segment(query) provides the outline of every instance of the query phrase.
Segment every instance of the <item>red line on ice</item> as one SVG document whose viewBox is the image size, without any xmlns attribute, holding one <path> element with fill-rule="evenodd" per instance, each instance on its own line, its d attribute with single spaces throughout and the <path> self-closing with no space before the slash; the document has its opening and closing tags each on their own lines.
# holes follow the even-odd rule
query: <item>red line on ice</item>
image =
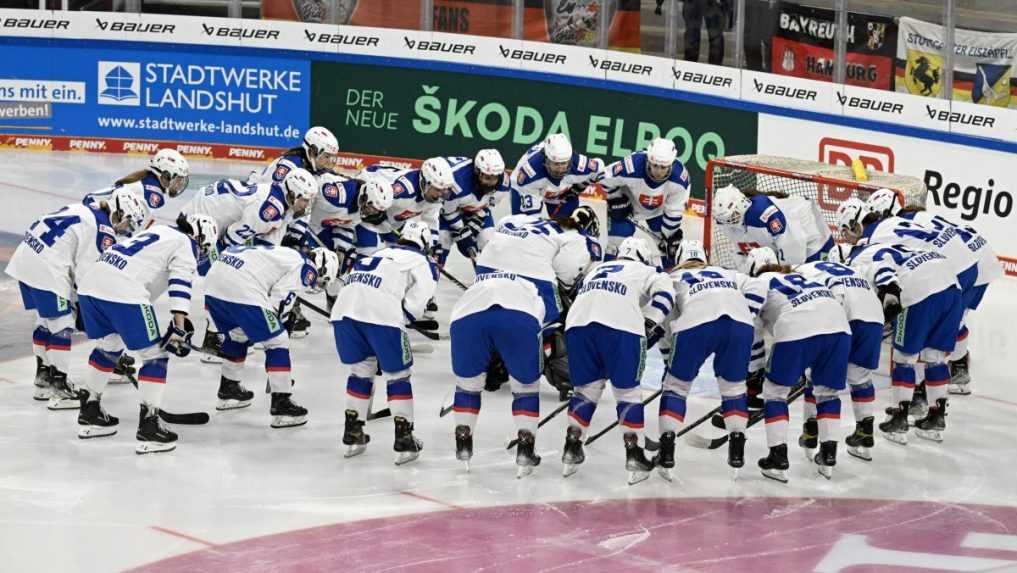
<svg viewBox="0 0 1017 573">
<path fill-rule="evenodd" d="M 202 539 L 170 529 L 159 526 L 149 526 L 151 529 L 177 537 L 209 547 L 217 547 L 218 545 Z"/>
</svg>

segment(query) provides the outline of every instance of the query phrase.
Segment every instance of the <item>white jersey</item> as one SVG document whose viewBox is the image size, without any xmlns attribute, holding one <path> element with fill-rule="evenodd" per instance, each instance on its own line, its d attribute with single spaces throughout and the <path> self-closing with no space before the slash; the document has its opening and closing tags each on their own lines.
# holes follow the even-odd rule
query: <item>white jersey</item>
<svg viewBox="0 0 1017 573">
<path fill-rule="evenodd" d="M 181 231 L 164 225 L 155 225 L 125 242 L 113 246 L 101 255 L 98 263 L 92 266 L 78 282 L 78 293 L 111 302 L 134 304 L 152 304 L 168 288 L 170 311 L 187 313 L 190 309 L 192 280 L 196 272 L 196 243 Z"/>
<path fill-rule="evenodd" d="M 359 259 L 352 270 L 341 278 L 342 286 L 338 294 L 338 299 L 332 310 L 331 320 L 335 321 L 346 318 L 372 324 L 399 327 L 421 317 L 434 293 L 437 285 L 436 271 L 423 253 L 415 249 L 397 245 L 378 251 L 372 256 Z"/>
<path fill-rule="evenodd" d="M 958 225 L 940 216 L 924 211 L 914 211 L 899 214 L 900 216 L 911 220 L 927 228 L 942 232 L 947 228 L 953 228 L 969 250 L 977 256 L 978 274 L 975 286 L 980 286 L 988 284 L 1003 276 L 1003 268 L 996 254 L 984 237 L 971 227 Z"/>
<path fill-rule="evenodd" d="M 772 247 L 781 263 L 792 265 L 800 264 L 816 257 L 828 245 L 832 245 L 832 234 L 818 206 L 808 199 L 799 196 L 776 198 L 763 195 L 750 196 L 751 204 L 740 225 L 720 225 L 719 227 L 734 246 L 739 259 L 739 265 L 744 265 L 745 255 L 755 247 Z"/>
<path fill-rule="evenodd" d="M 260 170 L 252 171 L 246 182 L 247 185 L 273 184 L 281 185 L 287 175 L 294 169 L 302 168 L 317 176 L 320 174 L 314 172 L 304 158 L 304 151 L 300 148 L 288 150 L 285 154 L 275 159 Z"/>
<path fill-rule="evenodd" d="M 546 169 L 545 162 L 544 143 L 539 143 L 528 150 L 518 161 L 511 175 L 511 187 L 518 195 L 518 204 L 512 204 L 512 214 L 539 214 L 546 202 L 549 216 L 562 204 L 564 199 L 576 185 L 584 187 L 593 181 L 604 168 L 602 160 L 577 153 L 573 153 L 569 169 L 561 178 L 553 177 Z"/>
<path fill-rule="evenodd" d="M 225 250 L 211 266 L 206 278 L 205 294 L 222 300 L 274 310 L 292 294 L 302 290 L 302 273 L 307 261 L 297 250 L 270 246 L 252 247 L 231 247 Z"/>
<path fill-rule="evenodd" d="M 877 287 L 896 282 L 901 290 L 900 303 L 905 307 L 909 307 L 952 286 L 957 286 L 956 275 L 946 258 L 940 254 L 933 251 L 912 249 L 903 245 L 870 244 L 851 250 L 850 266 L 860 272 L 863 276 Z"/>
<path fill-rule="evenodd" d="M 764 273 L 755 279 L 761 292 L 765 292 L 765 299 L 760 312 L 764 324 L 772 331 L 774 343 L 806 339 L 813 336 L 837 333 L 851 334 L 850 328 L 843 307 L 838 302 L 833 293 L 822 283 L 810 280 L 799 274 Z"/>
<path fill-rule="evenodd" d="M 632 154 L 608 166 L 606 176 L 601 182 L 609 200 L 618 197 L 626 197 L 632 209 L 632 217 L 639 221 L 661 217 L 661 234 L 665 237 L 669 237 L 680 228 L 688 200 L 690 183 L 688 171 L 680 161 L 675 161 L 670 176 L 662 182 L 655 181 L 648 176 L 646 168 L 646 151 L 641 151 Z"/>
<path fill-rule="evenodd" d="M 387 219 L 383 224 L 369 226 L 381 233 L 385 233 L 400 230 L 406 221 L 419 217 L 436 235 L 439 225 L 439 217 L 442 207 L 442 200 L 432 203 L 423 199 L 423 183 L 419 169 L 396 170 L 385 166 L 371 166 L 360 172 L 357 177 L 366 181 L 372 178 L 381 178 L 392 184 L 393 196 L 393 205 L 386 211 Z"/>
<path fill-rule="evenodd" d="M 903 245 L 913 249 L 937 252 L 946 258 L 955 275 L 959 275 L 965 271 L 978 264 L 978 255 L 972 252 L 962 240 L 954 227 L 948 227 L 938 230 L 924 226 L 901 217 L 891 217 L 865 227 L 862 238 L 868 238 L 869 243 L 896 245 Z"/>
<path fill-rule="evenodd" d="M 804 264 L 798 266 L 793 270 L 809 279 L 824 283 L 841 303 L 844 308 L 849 322 L 857 321 L 882 324 L 885 320 L 882 306 L 872 284 L 857 271 L 842 264 L 824 261 Z"/>
<path fill-rule="evenodd" d="M 644 317 L 657 324 L 662 324 L 671 311 L 674 303 L 674 291 L 667 275 L 639 261 L 619 259 L 595 265 L 584 278 L 568 312 L 566 328 L 578 327 L 594 323 L 642 336 L 645 332 Z"/>
<path fill-rule="evenodd" d="M 105 212 L 79 203 L 75 203 L 39 219 L 25 232 L 23 241 L 19 244 L 6 268 L 6 273 L 15 279 L 31 287 L 51 292 L 67 300 L 73 300 L 76 279 L 84 275 L 88 268 L 94 264 L 102 253 L 116 242 L 114 230 Z"/>
<path fill-rule="evenodd" d="M 556 279 L 570 287 L 592 260 L 599 260 L 599 245 L 577 231 L 562 229 L 557 223 L 529 215 L 513 215 L 499 221 L 494 235 L 477 258 L 477 266 L 520 275 L 528 278 L 554 282 Z"/>
<path fill-rule="evenodd" d="M 182 210 L 182 214 L 204 214 L 214 219 L 220 230 L 220 237 L 226 246 L 253 244 L 280 244 L 291 218 L 284 194 L 279 187 L 267 184 L 247 185 L 235 179 L 223 179 L 199 189 L 191 200 Z"/>
<path fill-rule="evenodd" d="M 97 209 L 101 201 L 109 200 L 114 190 L 122 188 L 130 191 L 140 198 L 147 205 L 150 210 L 156 210 L 165 205 L 166 198 L 162 187 L 157 176 L 150 172 L 138 181 L 121 185 L 115 185 L 87 194 L 82 202 Z"/>
<path fill-rule="evenodd" d="M 670 276 L 676 296 L 674 319 L 670 324 L 671 331 L 675 333 L 685 331 L 700 325 L 713 322 L 725 316 L 733 320 L 750 326 L 754 326 L 754 316 L 758 314 L 764 300 L 764 294 L 748 276 L 736 271 L 715 266 L 708 266 L 703 268 L 675 269 Z"/>
<path fill-rule="evenodd" d="M 534 317 L 540 324 L 544 324 L 545 310 L 543 300 L 531 281 L 511 273 L 496 272 L 478 274 L 474 282 L 463 294 L 453 308 L 450 321 L 454 321 L 473 314 L 484 311 L 496 305 L 505 309 L 523 312 Z"/>
</svg>

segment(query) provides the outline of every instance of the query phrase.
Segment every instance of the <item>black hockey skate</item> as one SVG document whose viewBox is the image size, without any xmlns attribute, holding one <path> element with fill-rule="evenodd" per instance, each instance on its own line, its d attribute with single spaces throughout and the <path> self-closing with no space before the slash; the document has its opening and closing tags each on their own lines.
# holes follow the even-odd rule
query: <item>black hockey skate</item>
<svg viewBox="0 0 1017 573">
<path fill-rule="evenodd" d="M 926 384 L 923 382 L 915 386 L 912 400 L 908 411 L 909 421 L 914 426 L 914 421 L 923 418 L 928 414 L 929 406 L 927 399 Z"/>
<path fill-rule="evenodd" d="M 654 467 L 654 463 L 646 458 L 643 448 L 638 445 L 638 437 L 635 433 L 629 432 L 624 434 L 623 439 L 626 452 L 626 469 L 628 472 L 627 484 L 634 485 L 643 481 L 649 478 L 650 473 Z"/>
<path fill-rule="evenodd" d="M 362 453 L 366 450 L 366 446 L 370 440 L 370 436 L 363 432 L 364 421 L 359 419 L 359 414 L 354 410 L 348 408 L 345 412 L 345 424 L 342 442 L 347 448 L 344 454 L 345 458 L 353 457 Z"/>
<path fill-rule="evenodd" d="M 473 453 L 473 438 L 471 428 L 467 425 L 457 425 L 455 429 L 456 456 L 457 460 L 464 462 L 468 472 L 470 468 L 470 463 Z"/>
<path fill-rule="evenodd" d="M 124 384 L 131 383 L 131 379 L 136 375 L 135 359 L 124 352 L 119 358 L 108 381 L 111 384 Z"/>
<path fill-rule="evenodd" d="M 413 461 L 418 458 L 423 445 L 422 441 L 416 438 L 413 434 L 414 425 L 404 418 L 400 416 L 394 417 L 395 437 L 393 448 L 395 453 L 395 465 L 399 466 Z"/>
<path fill-rule="evenodd" d="M 969 370 L 969 358 L 970 352 L 958 360 L 949 362 L 951 377 L 948 387 L 948 393 L 956 395 L 967 395 L 971 394 L 970 386 L 971 380 Z"/>
<path fill-rule="evenodd" d="M 578 466 L 585 461 L 585 455 L 583 449 L 582 436 L 582 432 L 579 427 L 570 425 L 567 429 L 565 442 L 562 455 L 563 471 L 563 477 L 569 477 L 578 471 Z"/>
<path fill-rule="evenodd" d="M 729 436 L 728 447 L 728 465 L 732 468 L 733 474 L 736 479 L 741 469 L 744 465 L 744 451 L 746 440 L 745 434 L 741 432 L 731 432 Z"/>
<path fill-rule="evenodd" d="M 281 428 L 301 426 L 307 423 L 306 416 L 308 412 L 306 408 L 300 406 L 292 401 L 290 393 L 278 393 L 272 392 L 271 399 L 270 413 L 272 417 L 271 428 Z"/>
<path fill-rule="evenodd" d="M 661 434 L 659 444 L 659 450 L 652 460 L 653 465 L 658 468 L 658 474 L 668 481 L 672 481 L 673 477 L 673 469 L 675 466 L 675 449 L 676 433 L 668 431 Z"/>
<path fill-rule="evenodd" d="M 118 418 L 110 415 L 101 408 L 101 394 L 92 394 L 86 389 L 82 389 L 79 394 L 80 408 L 78 418 L 79 431 L 77 436 L 81 439 L 85 439 L 113 435 L 117 433 Z"/>
<path fill-rule="evenodd" d="M 238 381 L 221 377 L 220 384 L 217 396 L 218 400 L 216 407 L 217 410 L 222 411 L 244 408 L 249 406 L 254 397 L 254 392 L 247 389 Z"/>
<path fill-rule="evenodd" d="M 224 335 L 213 330 L 210 323 L 206 329 L 201 348 L 203 352 L 199 359 L 204 363 L 208 363 L 213 364 L 222 362 L 222 344 L 224 340 Z"/>
<path fill-rule="evenodd" d="M 891 410 L 889 419 L 879 424 L 879 429 L 889 441 L 902 445 L 907 445 L 908 439 L 907 435 L 909 429 L 908 418 L 908 414 L 910 403 L 907 401 L 901 401 L 898 408 Z"/>
<path fill-rule="evenodd" d="M 48 410 L 57 410 L 76 409 L 80 408 L 80 402 L 78 398 L 78 389 L 68 381 L 67 374 L 58 370 L 52 366 L 50 370 L 51 374 L 50 378 L 52 393 L 47 405 Z"/>
<path fill-rule="evenodd" d="M 306 337 L 308 335 L 311 324 L 309 320 L 303 315 L 300 305 L 298 304 L 293 307 L 290 313 L 289 319 L 286 324 L 286 327 L 290 337 L 294 339 Z"/>
<path fill-rule="evenodd" d="M 943 442 L 943 434 L 946 426 L 945 422 L 947 402 L 947 398 L 941 398 L 936 400 L 936 405 L 929 408 L 928 413 L 925 417 L 916 421 L 915 426 L 915 434 L 922 438 L 937 442 Z"/>
<path fill-rule="evenodd" d="M 828 480 L 832 478 L 833 473 L 833 469 L 836 464 L 837 441 L 825 441 L 820 444 L 819 451 L 813 458 L 813 460 L 817 466 L 817 470 L 819 474 Z"/>
<path fill-rule="evenodd" d="M 870 450 L 874 445 L 873 427 L 874 423 L 874 418 L 870 416 L 856 423 L 856 427 L 853 433 L 845 438 L 845 443 L 848 447 L 848 453 L 854 457 L 867 461 L 872 461 Z"/>
<path fill-rule="evenodd" d="M 819 447 L 818 438 L 818 421 L 814 418 L 808 418 L 803 424 L 802 433 L 799 437 L 798 442 L 799 446 L 803 448 L 806 459 L 812 461 L 815 451 Z"/>
<path fill-rule="evenodd" d="M 789 466 L 786 443 L 781 445 L 770 447 L 768 457 L 758 459 L 758 464 L 764 477 L 783 483 L 788 483 L 787 472 Z"/>
<path fill-rule="evenodd" d="M 138 428 L 136 435 L 137 443 L 135 450 L 137 454 L 144 454 L 171 451 L 175 449 L 178 435 L 164 426 L 160 418 L 158 409 L 150 407 L 146 404 L 141 404 Z"/>
<path fill-rule="evenodd" d="M 33 399 L 39 401 L 48 401 L 52 395 L 51 381 L 52 371 L 51 367 L 44 364 L 41 358 L 36 357 L 36 371 L 34 381 L 34 387 Z"/>
<path fill-rule="evenodd" d="M 540 456 L 535 454 L 535 437 L 532 432 L 525 430 L 519 430 L 517 433 L 516 458 L 517 472 L 517 479 L 525 477 L 531 474 L 534 468 L 540 464 L 541 460 Z"/>
</svg>

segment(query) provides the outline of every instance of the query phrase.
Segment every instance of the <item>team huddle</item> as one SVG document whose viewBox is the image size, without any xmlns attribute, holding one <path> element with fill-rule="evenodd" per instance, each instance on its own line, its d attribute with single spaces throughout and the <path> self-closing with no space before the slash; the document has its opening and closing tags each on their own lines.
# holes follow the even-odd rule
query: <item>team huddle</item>
<svg viewBox="0 0 1017 573">
<path fill-rule="evenodd" d="M 244 180 L 223 178 L 197 190 L 171 224 L 156 223 L 153 213 L 189 187 L 189 165 L 178 152 L 163 148 L 146 167 L 33 223 L 6 270 L 20 285 L 24 306 L 38 316 L 32 337 L 37 366 L 33 396 L 55 410 L 77 408 L 79 438 L 115 435 L 119 420 L 102 408 L 102 396 L 110 380 L 127 379 L 139 387 L 140 409 L 136 450 L 138 454 L 174 450 L 178 436 L 163 423 L 184 423 L 161 407 L 171 358 L 197 352 L 222 361 L 217 410 L 250 407 L 255 393 L 243 385 L 244 364 L 254 344 L 263 349 L 273 429 L 304 425 L 309 411 L 294 400 L 290 342 L 308 332 L 307 308 L 329 316 L 339 360 L 348 367 L 343 448 L 346 458 L 363 454 L 371 440 L 365 429 L 376 381 L 383 383 L 393 419 L 395 464 L 415 461 L 424 447 L 414 432 L 411 330 L 437 336 L 435 293 L 441 274 L 465 289 L 451 311 L 449 332 L 455 388 L 451 401 L 455 457 L 469 465 L 483 393 L 510 385 L 517 477 L 528 475 L 542 462 L 536 451 L 537 428 L 560 411 L 567 410 L 561 473 L 570 476 L 584 463 L 589 424 L 607 384 L 613 389 L 630 485 L 648 479 L 654 469 L 670 481 L 693 382 L 710 356 L 722 400 L 713 423 L 727 430 L 728 464 L 736 470 L 744 465 L 745 431 L 752 422 L 765 419 L 768 455 L 757 462 L 764 476 L 787 482 L 788 403 L 803 394 L 806 418 L 799 441 L 820 474 L 829 479 L 836 464 L 841 391 L 849 388 L 856 429 L 844 439 L 850 455 L 871 461 L 875 432 L 873 371 L 878 368 L 884 332 L 893 337 L 893 402 L 878 429 L 888 440 L 906 445 L 912 417 L 916 435 L 939 442 L 946 428 L 947 393 L 969 394 L 965 315 L 978 307 L 988 284 L 1003 273 L 987 241 L 975 231 L 908 205 L 890 188 L 846 201 L 838 210 L 838 244 L 816 205 L 805 198 L 726 186 L 714 194 L 710 216 L 739 251 L 732 269 L 712 265 L 701 241 L 683 239 L 682 221 L 692 184 L 673 142 L 662 138 L 612 164 L 575 152 L 565 134 L 555 134 L 528 150 L 510 173 L 497 149 L 482 149 L 472 157 L 431 157 L 415 170 L 372 165 L 351 177 L 337 173 L 339 144 L 330 130 L 314 126 L 297 146 Z M 648 350 L 656 345 L 667 359 L 658 412 L 659 436 L 643 436 L 646 404 L 640 389 Z M 93 343 L 85 379 L 78 385 L 68 379 L 71 336 L 77 329 Z M 597 213 L 578 199 L 593 184 L 604 189 L 608 210 L 605 249 Z M 473 264 L 476 279 L 467 287 L 443 269 L 453 249 Z M 196 346 L 190 314 L 197 280 L 208 317 L 203 342 Z M 541 378 L 558 390 L 562 404 L 541 422 L 539 391 Z M 512 214 L 495 221 L 494 208 L 508 195 Z M 154 303 L 166 294 L 171 316 L 158 317 Z M 303 297 L 323 294 L 327 309 L 319 309 Z"/>
</svg>

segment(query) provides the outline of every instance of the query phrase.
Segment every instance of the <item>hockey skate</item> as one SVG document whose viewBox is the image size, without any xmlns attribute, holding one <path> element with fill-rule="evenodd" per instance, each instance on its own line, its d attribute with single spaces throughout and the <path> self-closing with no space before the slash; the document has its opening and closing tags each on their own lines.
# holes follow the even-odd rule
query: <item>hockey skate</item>
<svg viewBox="0 0 1017 573">
<path fill-rule="evenodd" d="M 929 406 L 927 400 L 926 387 L 924 382 L 916 385 L 912 400 L 908 412 L 910 425 L 914 427 L 914 421 L 923 418 L 928 414 Z"/>
<path fill-rule="evenodd" d="M 303 315 L 300 305 L 298 304 L 293 307 L 287 322 L 287 328 L 290 338 L 295 339 L 306 337 L 309 333 L 309 329 L 311 325 L 310 321 Z"/>
<path fill-rule="evenodd" d="M 39 401 L 48 401 L 53 393 L 51 385 L 51 367 L 44 364 L 41 358 L 36 357 L 36 362 L 37 366 L 34 381 L 34 388 L 33 399 Z"/>
<path fill-rule="evenodd" d="M 465 425 L 458 425 L 455 429 L 456 459 L 464 462 L 467 472 L 470 470 L 470 463 L 473 453 L 473 441 L 472 432 L 469 426 Z"/>
<path fill-rule="evenodd" d="M 167 429 L 159 417 L 159 409 L 150 407 L 146 404 L 141 404 L 138 429 L 136 435 L 137 443 L 135 451 L 138 455 L 142 454 L 173 451 L 176 446 L 177 434 Z"/>
<path fill-rule="evenodd" d="M 746 441 L 746 437 L 744 433 L 740 432 L 733 432 L 729 434 L 728 449 L 728 464 L 732 469 L 732 478 L 737 479 L 740 473 L 740 469 L 744 466 L 744 449 Z"/>
<path fill-rule="evenodd" d="M 238 381 L 221 377 L 219 390 L 217 395 L 218 401 L 216 407 L 217 410 L 221 411 L 244 408 L 249 406 L 254 397 L 254 392 L 247 389 Z"/>
<path fill-rule="evenodd" d="M 567 429 L 565 442 L 562 455 L 563 471 L 563 477 L 569 477 L 578 471 L 578 466 L 585 461 L 585 455 L 583 450 L 582 437 L 582 432 L 580 428 L 576 426 L 569 426 Z"/>
<path fill-rule="evenodd" d="M 936 406 L 929 408 L 927 416 L 916 421 L 915 426 L 915 432 L 919 437 L 936 442 L 942 442 L 945 429 L 945 422 L 947 402 L 947 398 L 941 398 L 936 400 Z"/>
<path fill-rule="evenodd" d="M 654 467 L 654 463 L 646 458 L 643 448 L 638 445 L 638 437 L 635 433 L 629 432 L 624 434 L 623 439 L 626 452 L 626 469 L 628 473 L 627 483 L 632 486 L 648 479 Z"/>
<path fill-rule="evenodd" d="M 676 434 L 673 432 L 665 432 L 660 435 L 659 450 L 652 460 L 653 465 L 657 468 L 658 473 L 661 477 L 669 482 L 673 480 L 673 469 L 675 466 L 675 458 L 674 458 Z"/>
<path fill-rule="evenodd" d="M 113 435 L 117 433 L 118 418 L 110 415 L 101 408 L 101 394 L 92 394 L 86 389 L 82 389 L 79 394 L 80 408 L 78 419 L 79 430 L 78 437 L 84 439 Z"/>
<path fill-rule="evenodd" d="M 770 447 L 768 456 L 758 460 L 758 464 L 764 477 L 783 483 L 788 483 L 787 471 L 789 467 L 787 453 L 787 444 L 783 444 Z"/>
<path fill-rule="evenodd" d="M 825 441 L 820 444 L 819 452 L 815 454 L 813 460 L 817 466 L 817 470 L 819 474 L 828 480 L 832 478 L 833 473 L 833 469 L 836 464 L 837 441 Z"/>
<path fill-rule="evenodd" d="M 414 425 L 404 418 L 400 416 L 394 417 L 395 433 L 395 438 L 393 447 L 395 454 L 394 464 L 398 466 L 404 465 L 417 459 L 421 450 L 423 445 L 422 441 L 416 438 L 413 434 Z"/>
<path fill-rule="evenodd" d="M 203 352 L 200 357 L 200 361 L 207 364 L 218 364 L 222 363 L 221 352 L 222 344 L 225 336 L 211 329 L 211 323 L 206 329 L 201 348 Z"/>
<path fill-rule="evenodd" d="M 535 454 L 535 437 L 532 432 L 525 430 L 518 430 L 517 435 L 516 458 L 517 471 L 516 478 L 520 479 L 531 474 L 534 468 L 540 464 L 541 460 L 540 456 Z"/>
<path fill-rule="evenodd" d="M 271 428 L 281 428 L 301 426 L 307 423 L 307 409 L 293 402 L 290 393 L 272 393 L 271 400 L 270 413 L 272 417 Z"/>
<path fill-rule="evenodd" d="M 816 450 L 819 446 L 818 439 L 818 424 L 816 418 L 808 418 L 803 424 L 802 434 L 799 436 L 798 443 L 801 448 L 803 448 L 806 459 L 811 461 L 815 455 Z"/>
<path fill-rule="evenodd" d="M 870 416 L 856 423 L 856 427 L 853 433 L 845 439 L 845 443 L 848 447 L 848 453 L 854 457 L 867 461 L 872 461 L 870 450 L 874 445 L 873 426 L 874 422 L 874 418 Z"/>
<path fill-rule="evenodd" d="M 956 395 L 971 395 L 970 385 L 971 381 L 968 362 L 969 360 L 969 354 L 967 354 L 959 360 L 949 362 L 951 377 L 948 387 L 948 393 Z"/>
<path fill-rule="evenodd" d="M 898 408 L 891 410 L 889 419 L 879 424 L 879 428 L 888 441 L 902 445 L 907 445 L 908 441 L 907 435 L 909 429 L 908 418 L 908 414 L 910 403 L 906 401 L 902 401 Z"/>
<path fill-rule="evenodd" d="M 362 453 L 366 450 L 366 446 L 370 440 L 370 436 L 363 432 L 364 421 L 359 419 L 358 413 L 355 410 L 349 409 L 345 411 L 345 425 L 342 442 L 347 447 L 343 457 L 347 458 L 353 457 Z"/>
<path fill-rule="evenodd" d="M 57 410 L 76 409 L 80 408 L 80 402 L 78 398 L 78 389 L 71 383 L 67 380 L 67 374 L 51 367 L 51 377 L 50 375 L 52 393 L 47 405 L 48 410 Z"/>
</svg>

